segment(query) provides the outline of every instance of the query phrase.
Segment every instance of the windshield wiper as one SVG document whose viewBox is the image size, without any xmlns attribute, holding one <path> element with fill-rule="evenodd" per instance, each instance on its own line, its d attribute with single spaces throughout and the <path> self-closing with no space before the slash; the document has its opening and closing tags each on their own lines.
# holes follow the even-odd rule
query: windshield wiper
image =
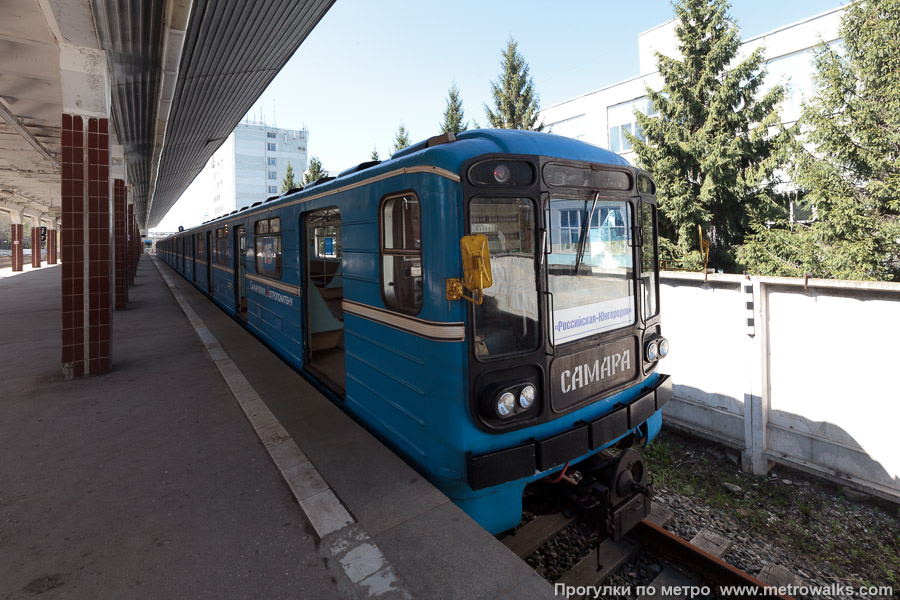
<svg viewBox="0 0 900 600">
<path fill-rule="evenodd" d="M 576 256 L 574 271 L 577 276 L 577 274 L 583 259 L 586 243 L 590 228 L 590 225 L 600 193 L 596 192 L 594 196 L 590 211 L 582 225 Z"/>
</svg>

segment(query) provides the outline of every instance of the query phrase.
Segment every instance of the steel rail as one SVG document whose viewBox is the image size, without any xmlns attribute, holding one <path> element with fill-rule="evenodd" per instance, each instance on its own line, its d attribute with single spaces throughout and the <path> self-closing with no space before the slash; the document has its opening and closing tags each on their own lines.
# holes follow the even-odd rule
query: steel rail
<svg viewBox="0 0 900 600">
<path fill-rule="evenodd" d="M 644 544 L 651 546 L 665 554 L 674 561 L 685 566 L 706 581 L 721 586 L 737 586 L 756 587 L 760 590 L 758 594 L 749 594 L 734 597 L 756 598 L 761 597 L 779 598 L 783 600 L 794 600 L 790 596 L 780 595 L 767 595 L 764 591 L 768 586 L 763 582 L 742 571 L 646 519 L 632 529 L 629 535 L 636 537 Z"/>
</svg>

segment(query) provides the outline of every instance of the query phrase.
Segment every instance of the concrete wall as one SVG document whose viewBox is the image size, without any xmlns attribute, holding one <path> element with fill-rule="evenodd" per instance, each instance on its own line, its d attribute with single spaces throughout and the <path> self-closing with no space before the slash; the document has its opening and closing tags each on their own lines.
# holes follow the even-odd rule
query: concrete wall
<svg viewBox="0 0 900 600">
<path fill-rule="evenodd" d="M 897 429 L 900 424 L 900 392 L 894 372 L 900 341 L 900 284 L 820 280 L 777 278 L 745 278 L 741 276 L 669 272 L 662 275 L 663 334 L 671 341 L 671 352 L 660 367 L 673 376 L 675 399 L 663 410 L 668 424 L 743 450 L 743 468 L 763 474 L 773 462 L 788 465 L 885 498 L 900 500 L 900 455 Z M 747 326 L 749 296 L 741 288 L 746 284 L 752 287 L 753 330 Z"/>
</svg>

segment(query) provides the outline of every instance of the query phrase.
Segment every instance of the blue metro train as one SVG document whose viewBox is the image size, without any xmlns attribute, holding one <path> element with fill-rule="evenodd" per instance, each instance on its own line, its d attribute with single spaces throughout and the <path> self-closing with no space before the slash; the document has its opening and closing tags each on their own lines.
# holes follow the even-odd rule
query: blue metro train
<svg viewBox="0 0 900 600">
<path fill-rule="evenodd" d="M 648 443 L 661 430 L 661 406 L 672 396 L 669 377 L 657 373 L 658 362 L 669 350 L 660 330 L 655 185 L 650 176 L 617 155 L 588 144 L 551 134 L 504 130 L 478 130 L 438 136 L 409 147 L 382 162 L 368 162 L 158 241 L 158 256 L 318 386 L 490 532 L 499 533 L 520 523 L 524 486 L 553 474 L 553 481 L 564 479 L 562 472 L 612 446 L 623 448 Z M 606 480 L 609 517 L 628 502 L 639 502 L 645 476 L 629 462 Z"/>
</svg>

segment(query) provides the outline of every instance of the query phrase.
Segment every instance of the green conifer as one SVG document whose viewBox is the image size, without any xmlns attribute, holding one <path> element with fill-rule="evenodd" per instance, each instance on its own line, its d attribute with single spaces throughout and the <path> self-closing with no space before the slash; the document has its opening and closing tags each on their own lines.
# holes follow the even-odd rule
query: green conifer
<svg viewBox="0 0 900 600">
<path fill-rule="evenodd" d="M 314 156 L 310 158 L 308 168 L 304 175 L 303 180 L 304 185 L 314 182 L 323 177 L 327 176 L 327 172 L 324 168 L 322 163 L 318 157 Z"/>
<path fill-rule="evenodd" d="M 502 51 L 501 72 L 497 82 L 491 82 L 494 107 L 493 111 L 485 104 L 485 113 L 490 125 L 495 128 L 543 131 L 543 122 L 538 123 L 540 106 L 538 93 L 534 89 L 533 80 L 529 73 L 529 67 L 523 56 L 517 50 L 518 42 L 512 38 L 508 39 L 506 49 Z"/>
<path fill-rule="evenodd" d="M 292 189 L 297 187 L 296 183 L 294 179 L 294 172 L 292 166 L 290 162 L 288 162 L 284 179 L 282 185 L 281 192 L 284 193 Z"/>
<path fill-rule="evenodd" d="M 802 137 L 795 147 L 793 174 L 806 208 L 813 212 L 812 223 L 778 223 L 768 228 L 760 227 L 741 254 L 754 273 L 868 280 L 900 280 L 900 106 L 900 0 L 869 0 L 850 4 L 840 26 L 843 49 L 821 43 L 815 52 L 817 95 L 805 106 L 801 119 Z"/>
<path fill-rule="evenodd" d="M 776 108 L 783 96 L 783 88 L 776 86 L 759 99 L 766 71 L 762 69 L 763 49 L 759 48 L 739 64 L 731 66 L 741 44 L 739 32 L 728 18 L 728 0 L 678 0 L 674 6 L 677 21 L 676 30 L 681 57 L 673 58 L 657 54 L 657 66 L 665 84 L 660 92 L 647 89 L 649 98 L 660 115 L 654 119 L 636 111 L 639 136 L 627 135 L 642 165 L 654 174 L 661 210 L 660 231 L 685 251 L 698 249 L 697 227 L 701 225 L 711 244 L 710 266 L 733 270 L 735 246 L 742 244 L 753 220 L 764 220 L 776 214 L 783 199 L 776 192 L 776 170 L 784 161 L 787 136 L 782 127 Z"/>
<path fill-rule="evenodd" d="M 393 146 L 391 152 L 392 155 L 405 148 L 410 145 L 409 133 L 402 123 L 399 126 L 394 138 Z"/>
<path fill-rule="evenodd" d="M 464 112 L 461 99 L 455 82 L 454 81 L 449 89 L 446 107 L 443 114 L 443 121 L 440 127 L 441 133 L 449 133 L 458 134 L 468 129 L 468 122 L 463 122 L 464 116 Z"/>
</svg>

